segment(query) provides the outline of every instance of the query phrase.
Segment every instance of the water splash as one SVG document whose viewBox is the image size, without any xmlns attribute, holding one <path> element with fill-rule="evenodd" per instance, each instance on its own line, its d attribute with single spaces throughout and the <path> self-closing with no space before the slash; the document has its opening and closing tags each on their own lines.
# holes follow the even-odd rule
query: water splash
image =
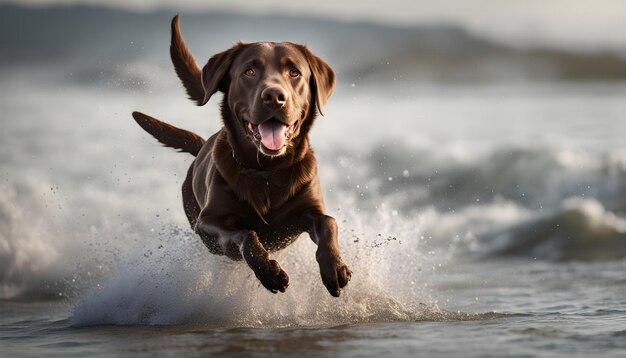
<svg viewBox="0 0 626 358">
<path fill-rule="evenodd" d="M 76 325 L 115 324 L 213 324 L 223 326 L 260 326 L 265 327 L 333 325 L 360 322 L 415 320 L 424 315 L 419 303 L 430 302 L 428 290 L 419 280 L 422 272 L 420 264 L 430 261 L 420 251 L 420 241 L 415 239 L 420 227 L 405 221 L 381 220 L 382 211 L 377 217 L 352 216 L 341 219 L 340 244 L 344 258 L 354 272 L 352 280 L 339 299 L 331 297 L 322 284 L 314 254 L 316 247 L 305 233 L 295 244 L 281 252 L 273 254 L 290 276 L 290 285 L 286 293 L 272 294 L 261 286 L 252 272 L 245 264 L 209 254 L 194 233 L 174 227 L 157 232 L 159 245 L 144 248 L 146 255 L 130 254 L 138 258 L 128 261 L 98 288 L 77 302 L 72 309 L 71 324 Z M 386 223 L 375 230 L 370 222 Z M 394 227 L 394 231 L 386 231 L 386 226 Z"/>
</svg>

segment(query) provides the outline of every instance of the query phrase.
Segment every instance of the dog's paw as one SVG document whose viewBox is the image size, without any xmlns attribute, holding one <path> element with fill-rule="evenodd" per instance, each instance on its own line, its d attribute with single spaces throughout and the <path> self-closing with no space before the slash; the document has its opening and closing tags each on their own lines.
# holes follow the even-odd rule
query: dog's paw
<svg viewBox="0 0 626 358">
<path fill-rule="evenodd" d="M 281 292 L 285 292 L 289 284 L 289 277 L 285 271 L 280 267 L 279 263 L 275 260 L 268 260 L 265 264 L 261 265 L 254 271 L 256 276 L 259 280 L 263 286 L 273 293 Z"/>
<path fill-rule="evenodd" d="M 341 293 L 341 289 L 347 285 L 351 278 L 352 272 L 344 262 L 342 261 L 340 257 L 332 256 L 323 256 L 318 258 L 318 262 L 320 267 L 320 272 L 323 283 L 331 295 L 335 297 L 339 297 Z"/>
</svg>

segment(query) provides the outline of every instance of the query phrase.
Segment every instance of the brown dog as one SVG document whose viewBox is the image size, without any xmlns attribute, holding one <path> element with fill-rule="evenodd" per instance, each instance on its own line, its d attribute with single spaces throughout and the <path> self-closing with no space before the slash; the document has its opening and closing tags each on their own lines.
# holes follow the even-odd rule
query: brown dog
<svg viewBox="0 0 626 358">
<path fill-rule="evenodd" d="M 192 227 L 212 253 L 238 260 L 243 258 L 263 285 L 273 293 L 286 291 L 289 279 L 276 260 L 269 259 L 268 251 L 279 250 L 293 242 L 302 232 L 307 232 L 318 246 L 316 254 L 323 283 L 333 296 L 338 296 L 351 277 L 351 272 L 340 256 L 337 238 L 337 226 L 333 217 L 326 215 L 317 172 L 316 160 L 309 145 L 308 134 L 316 116 L 330 96 L 335 84 L 335 74 L 328 65 L 304 46 L 286 42 L 238 43 L 230 49 L 212 56 L 201 71 L 187 47 L 179 31 L 178 15 L 172 20 L 171 59 L 190 99 L 203 106 L 218 89 L 225 94 L 221 105 L 224 127 L 206 141 L 197 135 L 169 125 L 141 113 L 134 112 L 133 116 L 139 125 L 163 144 L 196 155 L 182 188 L 184 210 Z"/>
</svg>

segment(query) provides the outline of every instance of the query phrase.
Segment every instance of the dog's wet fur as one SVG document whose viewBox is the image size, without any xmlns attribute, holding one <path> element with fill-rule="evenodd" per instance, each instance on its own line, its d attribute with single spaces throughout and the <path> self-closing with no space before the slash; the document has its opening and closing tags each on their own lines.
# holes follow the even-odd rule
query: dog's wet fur
<svg viewBox="0 0 626 358">
<path fill-rule="evenodd" d="M 238 260 L 243 259 L 253 271 L 263 286 L 274 293 L 286 291 L 290 279 L 277 261 L 269 258 L 269 252 L 282 249 L 296 240 L 301 233 L 307 232 L 317 245 L 316 256 L 322 280 L 331 295 L 338 297 L 350 280 L 352 273 L 340 256 L 337 238 L 337 226 L 334 218 L 326 214 L 317 173 L 316 160 L 309 144 L 308 135 L 318 111 L 321 112 L 335 85 L 335 74 L 329 65 L 303 45 L 286 42 L 237 43 L 232 48 L 212 56 L 201 70 L 181 37 L 178 15 L 173 19 L 170 53 L 176 72 L 183 84 L 190 99 L 202 106 L 219 90 L 224 93 L 221 110 L 224 126 L 207 140 L 191 132 L 174 127 L 142 113 L 134 112 L 133 117 L 141 127 L 165 145 L 196 156 L 182 187 L 183 206 L 191 226 L 212 253 Z"/>
</svg>

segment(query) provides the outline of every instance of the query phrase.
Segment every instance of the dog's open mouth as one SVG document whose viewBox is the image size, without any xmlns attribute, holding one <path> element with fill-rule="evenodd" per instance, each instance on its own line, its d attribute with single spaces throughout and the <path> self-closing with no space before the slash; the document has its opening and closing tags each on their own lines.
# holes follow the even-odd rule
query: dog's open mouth
<svg viewBox="0 0 626 358">
<path fill-rule="evenodd" d="M 244 123 L 247 129 L 254 140 L 266 154 L 277 154 L 287 145 L 293 134 L 296 122 L 290 125 L 288 125 L 275 118 L 271 118 L 257 125 L 247 121 Z"/>
</svg>

